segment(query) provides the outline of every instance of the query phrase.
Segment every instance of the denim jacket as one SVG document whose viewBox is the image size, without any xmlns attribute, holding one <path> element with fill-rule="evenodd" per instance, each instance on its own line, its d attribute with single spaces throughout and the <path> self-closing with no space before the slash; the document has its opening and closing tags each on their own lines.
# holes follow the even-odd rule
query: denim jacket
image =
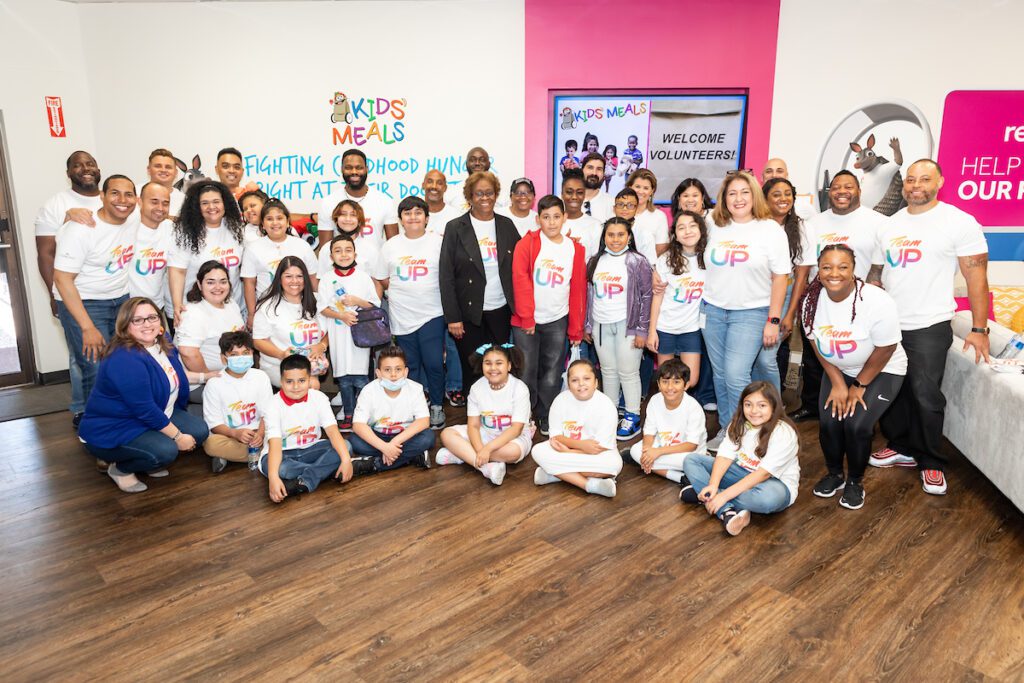
<svg viewBox="0 0 1024 683">
<path fill-rule="evenodd" d="M 627 336 L 647 337 L 649 329 L 651 306 L 653 296 L 652 285 L 652 268 L 648 260 L 638 252 L 630 251 L 625 254 L 628 281 L 626 290 L 627 302 L 627 315 L 626 320 Z M 588 282 L 588 298 L 585 331 L 592 334 L 593 323 L 592 319 L 593 301 L 595 289 L 593 282 Z"/>
</svg>

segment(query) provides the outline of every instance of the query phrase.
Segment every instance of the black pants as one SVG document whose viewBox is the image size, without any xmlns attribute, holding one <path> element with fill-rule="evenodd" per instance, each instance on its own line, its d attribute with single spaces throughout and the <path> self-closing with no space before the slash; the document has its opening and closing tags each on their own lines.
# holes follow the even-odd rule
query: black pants
<svg viewBox="0 0 1024 683">
<path fill-rule="evenodd" d="M 807 410 L 813 415 L 818 413 L 818 401 L 824 374 L 822 366 L 813 348 L 815 342 L 807 337 L 802 326 L 798 322 L 797 327 L 801 336 L 802 344 L 801 367 L 802 388 L 800 393 L 801 401 L 800 407 Z"/>
<path fill-rule="evenodd" d="M 481 377 L 480 373 L 476 373 L 469 362 L 471 357 L 482 344 L 503 344 L 509 342 L 511 330 L 511 311 L 507 304 L 499 308 L 482 313 L 481 324 L 477 326 L 467 320 L 463 320 L 464 332 L 462 338 L 455 340 L 463 372 L 462 385 L 464 395 L 468 397 L 469 391 L 475 381 Z"/>
<path fill-rule="evenodd" d="M 566 344 L 568 320 L 567 316 L 550 323 L 536 325 L 534 334 L 530 335 L 524 333 L 522 329 L 517 327 L 512 328 L 514 342 L 523 354 L 525 363 L 520 376 L 530 390 L 532 409 L 535 417 L 539 420 L 547 420 L 551 403 L 561 390 L 561 375 L 565 367 L 567 346 Z"/>
<path fill-rule="evenodd" d="M 844 454 L 847 462 L 847 478 L 858 482 L 862 479 L 868 463 L 875 423 L 891 408 L 905 377 L 881 372 L 866 388 L 863 397 L 867 410 L 858 404 L 853 415 L 842 420 L 832 417 L 832 408 L 824 405 L 832 389 L 832 382 L 826 373 L 823 378 L 818 401 L 819 427 L 819 440 L 829 473 L 842 475 Z M 844 375 L 847 386 L 851 386 L 854 379 Z"/>
<path fill-rule="evenodd" d="M 941 451 L 943 435 L 944 410 L 946 401 L 941 389 L 947 354 L 952 342 L 952 330 L 949 322 L 945 321 L 923 329 L 904 331 L 902 344 L 908 358 L 908 370 L 901 392 L 881 421 L 882 430 L 888 441 L 888 447 L 902 454 L 914 457 L 920 469 L 945 470 L 947 460 Z"/>
</svg>

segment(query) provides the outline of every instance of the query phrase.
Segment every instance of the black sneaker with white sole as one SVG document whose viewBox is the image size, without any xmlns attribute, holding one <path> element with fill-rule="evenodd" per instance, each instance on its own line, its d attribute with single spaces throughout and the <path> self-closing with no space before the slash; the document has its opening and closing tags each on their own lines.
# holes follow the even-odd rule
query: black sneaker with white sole
<svg viewBox="0 0 1024 683">
<path fill-rule="evenodd" d="M 862 508 L 864 504 L 865 496 L 863 485 L 861 483 L 850 480 L 845 483 L 845 489 L 839 503 L 843 507 L 852 510 L 856 510 Z"/>
<path fill-rule="evenodd" d="M 679 482 L 681 487 L 679 495 L 680 502 L 693 505 L 700 504 L 698 493 L 694 488 L 686 476 L 684 475 Z"/>
<path fill-rule="evenodd" d="M 845 485 L 845 480 L 843 474 L 832 474 L 830 473 L 821 479 L 813 488 L 813 495 L 824 498 L 831 498 L 839 491 L 843 489 Z"/>
</svg>

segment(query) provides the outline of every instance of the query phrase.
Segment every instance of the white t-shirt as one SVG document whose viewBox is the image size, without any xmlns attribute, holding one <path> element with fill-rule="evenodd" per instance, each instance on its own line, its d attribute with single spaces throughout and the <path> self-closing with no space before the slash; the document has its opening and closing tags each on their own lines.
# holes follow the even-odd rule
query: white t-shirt
<svg viewBox="0 0 1024 683">
<path fill-rule="evenodd" d="M 302 239 L 292 235 L 286 235 L 282 242 L 274 242 L 266 235 L 246 244 L 240 272 L 241 278 L 256 278 L 256 296 L 260 296 L 270 287 L 280 261 L 287 256 L 296 256 L 302 260 L 311 276 L 316 277 L 318 270 L 318 262 L 311 246 Z"/>
<path fill-rule="evenodd" d="M 429 410 L 422 385 L 412 380 L 407 379 L 398 396 L 393 398 L 388 396 L 379 379 L 367 384 L 359 394 L 353 417 L 353 423 L 365 423 L 377 433 L 387 435 L 396 435 L 400 433 L 416 420 L 429 416 Z"/>
<path fill-rule="evenodd" d="M 368 371 L 370 349 L 358 347 L 353 343 L 350 326 L 339 320 L 321 316 L 323 325 L 328 335 L 332 371 L 335 377 L 350 375 L 366 375 Z M 322 274 L 318 286 L 318 312 L 328 308 L 353 310 L 357 307 L 346 307 L 340 304 L 340 299 L 347 294 L 361 298 L 375 305 L 381 305 L 374 283 L 366 273 L 356 268 L 352 275 L 341 277 L 332 269 Z"/>
<path fill-rule="evenodd" d="M 615 323 L 626 320 L 628 307 L 626 301 L 628 289 L 628 273 L 625 255 L 613 256 L 607 252 L 600 257 L 594 273 L 593 280 L 594 294 L 592 304 L 593 308 L 592 315 L 593 322 L 605 324 Z"/>
<path fill-rule="evenodd" d="M 397 235 L 385 243 L 381 253 L 381 257 L 389 279 L 388 294 L 391 330 L 394 335 L 412 334 L 430 320 L 443 315 L 440 296 L 439 273 L 439 261 L 442 239 L 438 234 L 428 232 L 416 239 L 411 239 L 402 234 Z"/>
<path fill-rule="evenodd" d="M 318 232 L 330 234 L 337 232 L 337 227 L 331 220 L 331 216 L 334 210 L 341 201 L 348 200 L 354 201 L 361 206 L 366 220 L 361 234 L 362 238 L 373 238 L 379 247 L 385 240 L 384 225 L 398 223 L 395 206 L 391 199 L 378 190 L 369 187 L 366 194 L 362 197 L 354 197 L 349 195 L 345 186 L 328 195 L 321 203 L 318 218 Z"/>
<path fill-rule="evenodd" d="M 445 203 L 443 210 L 436 212 L 431 212 L 428 217 L 427 230 L 443 237 L 447 223 L 459 217 L 465 213 L 459 211 L 454 207 Z"/>
<path fill-rule="evenodd" d="M 203 299 L 196 303 L 185 301 L 185 310 L 182 314 L 180 323 L 175 331 L 175 345 L 179 347 L 197 347 L 208 369 L 214 372 L 222 370 L 224 366 L 220 359 L 219 341 L 224 332 L 244 330 L 245 326 L 238 305 L 231 299 L 226 300 L 222 308 L 218 308 Z"/>
<path fill-rule="evenodd" d="M 179 391 L 179 384 L 180 380 L 176 371 L 165 352 L 160 347 L 158 343 L 146 348 L 147 350 L 160 366 L 166 374 L 169 386 L 170 392 L 168 400 L 164 408 L 165 415 L 170 418 L 173 413 L 175 404 Z"/>
<path fill-rule="evenodd" d="M 575 250 L 575 244 L 571 239 L 563 236 L 561 243 L 556 244 L 540 231 L 540 248 L 533 266 L 534 320 L 536 324 L 546 324 L 559 320 L 569 314 L 569 296 Z"/>
<path fill-rule="evenodd" d="M 671 410 L 667 408 L 662 393 L 657 393 L 649 399 L 643 429 L 644 436 L 654 436 L 653 447 L 658 448 L 679 445 L 685 443 L 692 443 L 696 445 L 695 452 L 704 452 L 706 447 L 707 432 L 704 412 L 700 404 L 695 398 L 684 392 L 679 406 Z"/>
<path fill-rule="evenodd" d="M 250 428 L 256 429 L 274 397 L 270 379 L 263 371 L 251 367 L 242 377 L 235 377 L 225 372 L 219 376 L 210 379 L 205 386 L 203 393 L 203 418 L 210 429 L 223 425 L 232 429 Z"/>
<path fill-rule="evenodd" d="M 506 299 L 501 284 L 497 249 L 495 220 L 481 221 L 471 216 L 471 221 L 478 243 L 484 268 L 486 280 L 483 309 L 485 311 L 494 310 L 506 305 Z"/>
<path fill-rule="evenodd" d="M 172 187 L 170 193 L 170 200 L 168 212 L 168 217 L 176 217 L 180 216 L 181 208 L 186 197 L 185 193 L 177 188 Z M 140 192 L 143 185 L 139 185 Z"/>
<path fill-rule="evenodd" d="M 841 302 L 834 302 L 824 290 L 820 295 L 811 335 L 824 359 L 848 376 L 856 378 L 869 357 L 876 347 L 897 344 L 896 350 L 881 372 L 904 376 L 907 368 L 907 357 L 900 343 L 902 338 L 896 305 L 889 293 L 872 285 L 865 285 L 860 288 L 860 294 L 852 293 Z M 854 303 L 856 307 L 856 318 L 851 322 Z"/>
<path fill-rule="evenodd" d="M 376 280 L 384 280 L 388 275 L 380 256 L 381 245 L 377 240 L 358 237 L 354 240 L 356 252 L 356 269 L 365 272 L 372 278 Z M 334 266 L 330 251 L 330 243 L 326 243 L 321 249 L 318 258 L 318 277 L 325 277 L 327 273 L 333 271 Z"/>
<path fill-rule="evenodd" d="M 882 263 L 884 258 L 879 245 L 879 236 L 889 223 L 888 217 L 871 209 L 862 206 L 847 214 L 837 215 L 831 210 L 816 215 L 805 224 L 808 234 L 814 244 L 814 254 L 815 261 L 825 246 L 832 244 L 847 244 L 855 253 L 855 275 L 865 280 L 872 265 Z"/>
<path fill-rule="evenodd" d="M 232 290 L 232 297 L 239 305 L 243 300 L 243 291 L 240 284 L 240 269 L 243 253 L 242 245 L 237 241 L 232 233 L 222 222 L 219 228 L 206 228 L 206 237 L 198 255 L 177 246 L 172 250 L 169 266 L 186 270 L 183 298 L 195 283 L 197 274 L 202 264 L 210 260 L 218 261 L 227 268 Z"/>
<path fill-rule="evenodd" d="M 562 234 L 578 241 L 584 248 L 584 257 L 587 262 L 595 254 L 600 240 L 603 225 L 595 219 L 585 214 L 575 219 L 566 219 L 563 226 Z"/>
<path fill-rule="evenodd" d="M 585 199 L 582 208 L 584 215 L 590 215 L 601 224 L 602 224 L 614 215 L 614 197 L 610 194 L 599 190 L 593 199 Z M 588 201 L 590 204 L 590 212 L 588 213 L 586 207 Z"/>
<path fill-rule="evenodd" d="M 139 222 L 136 232 L 132 267 L 129 272 L 128 281 L 129 294 L 133 297 L 141 296 L 149 298 L 155 303 L 169 311 L 172 303 L 168 295 L 167 280 L 167 266 L 170 253 L 174 246 L 173 223 L 169 220 L 164 220 L 154 229 L 149 228 Z"/>
<path fill-rule="evenodd" d="M 773 220 L 752 220 L 741 224 L 730 222 L 726 227 L 719 227 L 712 222 L 709 226 L 708 244 L 705 251 L 706 281 L 704 297 L 707 302 L 724 309 L 739 310 L 769 307 L 773 274 L 789 275 L 792 271 L 787 237 L 782 227 Z"/>
<path fill-rule="evenodd" d="M 515 423 L 527 424 L 530 420 L 531 410 L 531 401 L 528 387 L 524 382 L 510 375 L 505 386 L 499 390 L 492 390 L 487 379 L 482 377 L 472 385 L 467 402 L 467 417 L 479 417 L 481 422 L 481 430 L 493 439 Z"/>
<path fill-rule="evenodd" d="M 306 449 L 321 440 L 322 431 L 326 426 L 337 425 L 334 412 L 331 408 L 329 399 L 322 392 L 310 388 L 305 401 L 295 403 L 289 406 L 285 404 L 281 394 L 275 394 L 268 404 L 264 415 L 265 425 L 264 455 L 269 449 L 269 440 L 274 438 L 281 439 L 281 447 L 283 451 L 294 449 Z"/>
<path fill-rule="evenodd" d="M 580 440 L 594 439 L 605 449 L 614 449 L 617 443 L 615 433 L 618 423 L 618 415 L 616 407 L 608 396 L 597 390 L 592 397 L 585 401 L 579 401 L 570 391 L 563 391 L 553 400 L 549 413 L 550 436 L 564 436 L 571 439 Z"/>
<path fill-rule="evenodd" d="M 659 315 L 654 327 L 659 331 L 671 334 L 678 334 L 697 331 L 699 327 L 700 305 L 703 299 L 706 271 L 699 267 L 696 255 L 687 256 L 687 271 L 676 276 L 668 264 L 668 251 L 658 258 L 656 269 L 661 280 L 666 283 L 667 287 L 662 298 Z"/>
<path fill-rule="evenodd" d="M 255 312 L 253 322 L 253 340 L 267 339 L 279 349 L 308 354 L 310 347 L 319 343 L 323 335 L 322 320 L 318 314 L 311 319 L 303 318 L 301 304 L 293 304 L 282 298 L 278 299 L 273 298 L 264 302 Z M 265 354 L 261 358 L 261 367 L 279 368 L 282 360 Z"/>
<path fill-rule="evenodd" d="M 259 227 L 255 225 L 247 222 L 243 228 L 243 249 L 247 250 L 251 243 L 259 239 L 264 236 Z M 244 257 L 243 259 L 243 266 L 244 264 Z"/>
<path fill-rule="evenodd" d="M 959 257 L 988 253 L 988 246 L 980 225 L 972 216 L 951 205 L 941 202 L 933 208 L 921 214 L 910 214 L 905 207 L 891 217 L 886 227 L 880 234 L 880 243 L 885 259 L 882 277 L 883 286 L 896 302 L 902 330 L 922 329 L 952 319 L 956 306 L 953 295 L 955 275 Z"/>
<path fill-rule="evenodd" d="M 515 225 L 519 233 L 520 237 L 524 236 L 529 231 L 537 229 L 537 225 L 536 220 L 537 212 L 531 209 L 526 217 L 519 217 L 514 215 L 509 207 L 504 207 L 499 213 L 509 218 Z"/>
<path fill-rule="evenodd" d="M 52 196 L 40 209 L 35 220 L 35 237 L 56 236 L 61 226 L 64 225 L 66 212 L 72 208 L 84 208 L 92 211 L 94 218 L 102 206 L 102 195 L 90 196 L 81 195 L 70 188 Z"/>
<path fill-rule="evenodd" d="M 727 435 L 720 446 L 716 456 L 735 461 L 746 470 L 752 472 L 760 467 L 783 482 L 789 491 L 790 497 L 789 505 L 793 504 L 797 498 L 800 473 L 798 454 L 800 444 L 796 433 L 787 423 L 779 422 L 770 436 L 767 451 L 763 458 L 758 458 L 755 452 L 758 442 L 759 429 L 747 428 L 738 446 Z"/>
<path fill-rule="evenodd" d="M 138 224 L 130 219 L 120 225 L 103 222 L 97 215 L 95 219 L 96 227 L 91 227 L 75 222 L 69 222 L 62 227 L 57 236 L 54 270 L 77 274 L 74 281 L 82 300 L 111 300 L 122 296 L 128 293 L 128 276 L 133 261 L 135 240 Z M 54 284 L 54 296 L 60 300 L 59 292 Z"/>
<path fill-rule="evenodd" d="M 644 210 L 638 211 L 634 220 L 633 229 L 639 251 L 641 240 L 645 245 L 649 244 L 653 245 L 650 255 L 641 249 L 641 251 L 653 265 L 656 259 L 656 251 L 653 247 L 659 244 L 668 244 L 670 240 L 669 229 L 669 219 L 665 212 L 657 208 L 650 211 Z"/>
</svg>

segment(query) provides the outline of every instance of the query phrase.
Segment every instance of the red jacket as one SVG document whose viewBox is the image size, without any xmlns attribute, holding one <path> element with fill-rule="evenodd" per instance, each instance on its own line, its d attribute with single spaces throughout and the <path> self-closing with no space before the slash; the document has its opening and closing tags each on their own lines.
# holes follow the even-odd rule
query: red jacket
<svg viewBox="0 0 1024 683">
<path fill-rule="evenodd" d="M 521 238 L 515 248 L 512 267 L 512 277 L 515 307 L 511 320 L 511 325 L 522 328 L 535 327 L 534 315 L 535 309 L 533 271 L 534 265 L 541 248 L 541 233 L 539 229 L 529 232 Z M 570 281 L 568 323 L 567 335 L 570 341 L 577 342 L 582 341 L 587 301 L 586 263 L 584 257 L 584 247 L 573 240 L 574 254 Z"/>
</svg>

